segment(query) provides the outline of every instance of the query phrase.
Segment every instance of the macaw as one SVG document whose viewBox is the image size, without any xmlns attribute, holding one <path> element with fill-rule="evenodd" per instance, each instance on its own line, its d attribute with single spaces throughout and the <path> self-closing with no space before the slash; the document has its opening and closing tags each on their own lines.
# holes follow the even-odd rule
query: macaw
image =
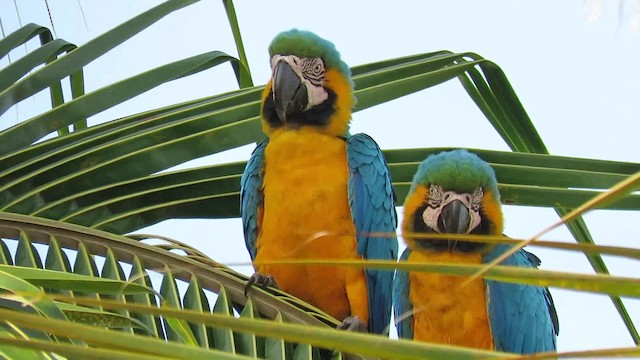
<svg viewBox="0 0 640 360">
<path fill-rule="evenodd" d="M 399 337 L 431 342 L 525 354 L 538 352 L 555 351 L 558 331 L 558 317 L 548 288 L 477 279 L 461 288 L 461 284 L 468 278 L 422 272 L 397 271 L 394 283 L 394 316 Z M 454 150 L 427 157 L 420 165 L 414 177 L 404 204 L 402 231 L 407 247 L 400 259 L 410 262 L 436 262 L 470 264 L 481 264 L 490 262 L 509 249 L 508 245 L 491 245 L 484 243 L 424 238 L 425 233 L 499 235 L 503 232 L 503 218 L 496 177 L 493 169 L 476 155 L 465 150 Z M 506 259 L 501 265 L 537 268 L 541 261 L 533 254 L 521 249 Z"/>
<path fill-rule="evenodd" d="M 339 328 L 377 333 L 388 332 L 391 314 L 393 271 L 369 270 L 337 266 L 260 264 L 260 261 L 318 259 L 352 260 L 357 259 L 397 260 L 398 244 L 395 232 L 396 225 L 395 198 L 387 165 L 381 150 L 372 138 L 364 134 L 348 135 L 352 109 L 355 105 L 354 88 L 350 70 L 332 43 L 308 31 L 293 29 L 278 34 L 270 45 L 271 77 L 262 94 L 261 115 L 262 130 L 268 138 L 257 146 L 247 164 L 241 180 L 241 210 L 245 241 L 256 271 L 244 292 L 253 284 L 275 286 L 311 304 L 344 323 Z"/>
</svg>

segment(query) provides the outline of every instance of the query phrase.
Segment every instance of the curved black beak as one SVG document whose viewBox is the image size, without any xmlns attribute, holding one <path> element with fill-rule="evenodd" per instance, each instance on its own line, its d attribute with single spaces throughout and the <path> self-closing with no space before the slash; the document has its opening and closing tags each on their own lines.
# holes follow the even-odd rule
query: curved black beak
<svg viewBox="0 0 640 360">
<path fill-rule="evenodd" d="M 438 222 L 438 226 L 441 233 L 466 234 L 470 226 L 470 216 L 469 209 L 460 200 L 455 200 L 444 206 L 441 212 L 440 218 Z"/>
<path fill-rule="evenodd" d="M 300 78 L 286 61 L 280 61 L 276 66 L 274 70 L 272 86 L 273 97 L 277 114 L 280 119 L 283 123 L 287 122 L 287 118 L 290 114 L 303 111 L 306 107 L 308 102 L 307 91 Z"/>
</svg>

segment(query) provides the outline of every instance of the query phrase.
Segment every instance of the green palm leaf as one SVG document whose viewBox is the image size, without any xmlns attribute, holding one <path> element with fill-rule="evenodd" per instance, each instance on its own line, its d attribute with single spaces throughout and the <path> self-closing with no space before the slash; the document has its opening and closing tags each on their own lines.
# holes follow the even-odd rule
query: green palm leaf
<svg viewBox="0 0 640 360">
<path fill-rule="evenodd" d="M 275 289 L 252 288 L 248 298 L 243 295 L 247 278 L 212 260 L 193 247 L 161 236 L 121 236 L 167 219 L 186 218 L 226 218 L 239 216 L 239 179 L 246 163 L 240 162 L 162 172 L 187 161 L 262 140 L 259 120 L 261 86 L 253 86 L 233 2 L 223 1 L 239 57 L 214 51 L 179 60 L 84 94 L 82 67 L 172 12 L 196 1 L 174 0 L 160 4 L 79 47 L 51 36 L 47 28 L 30 24 L 0 40 L 0 57 L 38 35 L 42 46 L 0 70 L 0 114 L 43 89 L 50 88 L 53 109 L 0 132 L 0 239 L 0 254 L 0 275 L 8 295 L 3 298 L 11 310 L 0 310 L 12 324 L 0 326 L 0 352 L 10 358 L 74 357 L 109 358 L 240 358 L 244 356 L 291 359 L 319 359 L 321 347 L 370 356 L 414 359 L 426 357 L 443 358 L 511 357 L 512 355 L 385 339 L 375 336 L 332 331 L 339 322 L 304 302 Z M 498 177 L 502 201 L 512 205 L 553 207 L 562 215 L 640 171 L 640 164 L 548 155 L 544 144 L 505 75 L 497 65 L 473 53 L 439 51 L 386 60 L 352 67 L 360 111 L 456 78 L 513 152 L 471 149 L 492 165 Z M 86 118 L 130 99 L 161 84 L 229 62 L 241 89 L 147 111 L 86 128 Z M 497 280 L 567 287 L 610 294 L 636 343 L 639 337 L 618 295 L 637 296 L 637 279 L 555 272 L 533 272 L 496 268 L 486 275 Z M 595 246 L 582 217 L 567 225 L 580 244 L 546 242 L 539 245 L 583 251 L 598 272 L 608 273 L 600 253 L 639 258 L 635 249 Z M 417 166 L 426 156 L 446 148 L 385 150 L 400 206 Z M 640 194 L 632 193 L 600 206 L 604 209 L 640 211 Z M 478 268 L 424 264 L 413 270 L 470 275 Z M 69 76 L 72 99 L 65 102 L 61 82 Z M 359 263 L 348 266 L 381 266 L 388 268 L 407 265 Z M 41 261 L 41 248 L 33 244 L 46 245 L 45 262 Z M 30 314 L 21 305 L 27 304 L 41 315 Z M 56 131 L 61 135 L 44 141 L 43 137 Z M 633 354 L 625 348 L 607 354 Z M 154 289 L 152 279 L 162 279 Z M 117 328 L 108 331 L 94 325 Z"/>
</svg>

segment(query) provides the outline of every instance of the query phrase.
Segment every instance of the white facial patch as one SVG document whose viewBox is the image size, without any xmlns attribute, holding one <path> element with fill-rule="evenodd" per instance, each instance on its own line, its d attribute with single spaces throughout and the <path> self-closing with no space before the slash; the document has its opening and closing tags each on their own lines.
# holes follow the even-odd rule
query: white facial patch
<svg viewBox="0 0 640 360">
<path fill-rule="evenodd" d="M 325 68 L 322 59 L 318 58 L 300 58 L 294 55 L 288 55 L 284 56 L 276 53 L 271 60 L 272 78 L 274 77 L 276 65 L 281 61 L 285 61 L 293 70 L 300 79 L 302 84 L 306 87 L 308 100 L 305 110 L 322 103 L 328 98 L 328 92 L 323 88 L 325 77 Z"/>
<path fill-rule="evenodd" d="M 438 220 L 444 207 L 455 200 L 457 200 L 464 204 L 469 210 L 470 220 L 469 225 L 465 233 L 468 234 L 480 224 L 481 220 L 479 211 L 483 195 L 483 188 L 477 188 L 473 194 L 461 194 L 451 191 L 444 192 L 440 186 L 431 183 L 429 191 L 428 206 L 423 212 L 422 217 L 424 223 L 435 231 L 441 233 L 438 224 Z"/>
</svg>

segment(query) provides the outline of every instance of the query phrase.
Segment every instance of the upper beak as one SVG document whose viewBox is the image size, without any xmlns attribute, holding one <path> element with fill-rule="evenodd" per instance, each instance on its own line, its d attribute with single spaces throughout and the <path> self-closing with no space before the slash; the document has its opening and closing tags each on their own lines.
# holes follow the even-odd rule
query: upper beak
<svg viewBox="0 0 640 360">
<path fill-rule="evenodd" d="M 460 200 L 454 200 L 448 204 L 442 209 L 438 226 L 441 233 L 466 234 L 469 229 L 471 220 L 469 210 Z"/>
<path fill-rule="evenodd" d="M 275 66 L 272 85 L 273 97 L 277 114 L 282 122 L 287 122 L 287 118 L 290 114 L 304 110 L 308 102 L 306 86 L 302 83 L 300 78 L 286 61 L 281 61 Z"/>
</svg>

